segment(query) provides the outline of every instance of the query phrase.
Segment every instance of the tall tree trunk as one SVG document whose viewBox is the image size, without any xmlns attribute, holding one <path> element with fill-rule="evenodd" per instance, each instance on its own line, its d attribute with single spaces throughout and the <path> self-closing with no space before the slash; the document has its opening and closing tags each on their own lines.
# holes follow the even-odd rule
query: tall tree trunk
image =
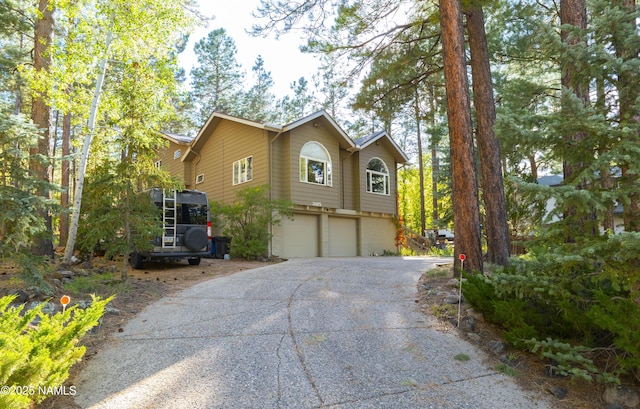
<svg viewBox="0 0 640 409">
<path fill-rule="evenodd" d="M 107 60 L 113 33 L 108 31 L 105 46 L 105 53 L 100 63 L 99 71 L 96 83 L 90 112 L 88 121 L 86 134 L 81 155 L 79 167 L 77 171 L 77 180 L 75 186 L 74 203 L 68 237 L 65 248 L 65 252 L 63 260 L 63 264 L 69 265 L 73 255 L 79 222 L 86 166 L 88 159 L 94 131 L 96 119 L 98 113 L 99 103 L 107 67 Z"/>
<path fill-rule="evenodd" d="M 580 152 L 584 150 L 582 146 L 586 137 L 586 133 L 579 131 L 574 131 L 563 134 L 564 149 L 563 168 L 564 181 L 568 184 L 574 183 L 577 189 L 584 189 L 586 184 L 582 181 L 574 181 L 578 174 L 584 169 L 585 165 L 583 158 L 576 159 L 570 152 Z M 566 59 L 562 64 L 561 84 L 563 89 L 562 104 L 562 110 L 570 110 L 570 105 L 568 92 L 573 93 L 585 106 L 588 101 L 588 82 L 579 79 L 579 69 L 575 62 Z M 573 26 L 579 30 L 585 30 L 587 26 L 587 14 L 585 0 L 560 0 L 560 23 L 564 26 Z M 574 206 L 565 210 L 564 218 L 572 221 L 572 225 L 577 229 L 584 229 L 584 233 L 594 233 L 589 231 L 589 225 L 588 220 L 590 215 L 580 214 Z M 570 30 L 563 27 L 560 33 L 562 42 L 568 47 L 578 47 L 587 41 L 584 35 L 576 34 Z M 575 229 L 572 233 L 567 234 L 566 242 L 575 242 Z"/>
<path fill-rule="evenodd" d="M 637 129 L 640 121 L 640 107 L 635 103 L 640 95 L 638 84 L 640 77 L 637 72 L 627 68 L 618 73 L 617 87 L 619 98 L 620 127 L 628 126 L 632 129 Z M 613 41 L 617 57 L 625 62 L 640 57 L 640 48 L 637 41 L 629 41 L 634 38 L 637 40 L 638 35 L 635 17 L 636 0 L 615 0 L 612 2 L 625 11 L 627 18 L 623 24 L 619 24 L 614 29 Z M 623 163 L 621 167 L 622 173 L 622 187 L 628 191 L 628 202 L 624 204 L 623 216 L 625 231 L 640 231 L 640 198 L 637 192 L 638 180 L 638 174 L 631 170 L 629 163 Z M 634 137 L 637 144 L 640 140 L 640 136 L 637 131 Z"/>
<path fill-rule="evenodd" d="M 438 176 L 440 173 L 440 165 L 438 162 L 438 139 L 434 133 L 431 137 L 431 197 L 433 208 L 433 224 L 436 228 L 436 240 L 438 237 L 438 233 L 437 229 L 438 223 L 436 222 L 440 219 L 440 215 L 438 211 Z M 433 87 L 431 90 L 431 110 L 430 114 L 431 126 L 435 130 L 436 120 L 436 97 L 433 92 Z"/>
<path fill-rule="evenodd" d="M 15 95 L 14 110 L 14 114 L 17 115 L 21 113 L 22 109 L 22 80 L 19 69 L 14 72 L 16 77 L 15 86 Z M 21 53 L 23 52 L 24 44 L 24 34 L 20 32 L 20 46 L 19 48 Z"/>
<path fill-rule="evenodd" d="M 509 265 L 510 250 L 503 177 L 501 168 L 500 145 L 494 131 L 496 114 L 488 50 L 484 25 L 483 11 L 481 7 L 474 7 L 466 11 L 467 19 L 467 27 L 470 49 L 472 76 L 472 82 L 478 129 L 477 139 L 480 161 L 482 191 L 486 217 L 485 228 L 487 236 L 488 260 L 492 263 L 504 266 Z"/>
<path fill-rule="evenodd" d="M 420 203 L 420 235 L 425 237 L 426 231 L 425 199 L 424 188 L 424 161 L 422 145 L 422 141 L 420 123 L 419 94 L 417 85 L 415 88 L 414 113 L 416 122 L 417 138 L 417 145 L 419 161 L 419 181 L 420 185 L 419 189 Z"/>
<path fill-rule="evenodd" d="M 531 172 L 531 177 L 533 182 L 536 182 L 538 179 L 538 166 L 535 154 L 532 154 L 528 156 Z"/>
<path fill-rule="evenodd" d="M 604 76 L 596 77 L 596 91 L 597 95 L 596 102 L 596 107 L 600 113 L 605 113 L 607 109 L 606 106 L 606 99 L 605 80 Z M 611 191 L 613 184 L 611 173 L 611 164 L 608 160 L 607 163 L 601 165 L 599 170 L 600 174 L 600 186 L 603 191 Z M 603 213 L 603 218 L 602 225 L 604 232 L 615 232 L 614 215 L 614 208 L 615 204 L 612 202 L 605 205 L 607 206 Z M 598 155 L 602 158 L 602 155 L 610 150 L 611 146 L 607 144 L 599 147 Z"/>
<path fill-rule="evenodd" d="M 444 70 L 451 158 L 455 246 L 454 255 L 454 270 L 457 272 L 461 270 L 460 254 L 465 254 L 464 271 L 471 272 L 483 271 L 483 264 L 481 248 L 478 195 L 476 174 L 468 81 L 466 70 L 465 48 L 461 4 L 460 0 L 439 0 Z"/>
<path fill-rule="evenodd" d="M 60 246 L 67 242 L 69 225 L 69 215 L 68 210 L 69 206 L 70 168 L 70 160 L 69 162 L 70 148 L 71 122 L 71 113 L 65 113 L 63 119 L 62 144 L 62 155 L 63 159 L 61 165 L 61 184 L 62 190 L 60 200 L 60 204 L 62 211 L 60 217 L 60 221 L 59 230 L 60 232 L 59 241 Z"/>
<path fill-rule="evenodd" d="M 438 193 L 437 180 L 439 172 L 439 165 L 437 153 L 437 144 L 438 142 L 435 133 L 431 137 L 430 145 L 431 153 L 431 162 L 432 170 L 431 183 L 432 205 L 433 206 L 432 215 L 433 224 L 435 228 L 435 232 L 436 240 L 438 235 L 437 226 L 437 221 L 439 220 L 438 201 Z M 435 95 L 433 91 L 433 87 L 430 87 L 430 112 L 429 117 L 432 129 L 435 129 L 436 105 Z"/>
<path fill-rule="evenodd" d="M 32 120 L 40 129 L 40 135 L 37 148 L 32 150 L 32 156 L 40 155 L 38 159 L 32 161 L 31 168 L 39 179 L 47 183 L 51 183 L 53 178 L 52 158 L 53 154 L 53 140 L 51 110 L 47 103 L 47 95 L 45 91 L 33 98 L 32 112 Z M 39 0 L 38 9 L 42 13 L 35 23 L 34 52 L 33 64 L 36 71 L 47 71 L 53 63 L 49 48 L 53 41 L 53 30 L 54 24 L 53 9 L 49 7 L 48 0 Z M 53 256 L 52 227 L 52 218 L 50 212 L 46 209 L 40 210 L 40 217 L 45 221 L 45 233 L 34 239 L 32 251 L 35 255 Z M 40 196 L 51 198 L 51 191 L 46 187 L 37 191 Z"/>
</svg>

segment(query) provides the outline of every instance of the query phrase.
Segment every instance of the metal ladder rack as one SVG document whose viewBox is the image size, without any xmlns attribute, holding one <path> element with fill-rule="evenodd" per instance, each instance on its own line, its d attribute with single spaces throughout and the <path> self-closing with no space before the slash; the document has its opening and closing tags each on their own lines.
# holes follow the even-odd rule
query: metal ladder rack
<svg viewBox="0 0 640 409">
<path fill-rule="evenodd" d="M 162 198 L 163 208 L 163 229 L 164 229 L 162 241 L 162 248 L 175 248 L 177 245 L 177 194 L 176 190 L 167 191 L 163 190 Z"/>
</svg>

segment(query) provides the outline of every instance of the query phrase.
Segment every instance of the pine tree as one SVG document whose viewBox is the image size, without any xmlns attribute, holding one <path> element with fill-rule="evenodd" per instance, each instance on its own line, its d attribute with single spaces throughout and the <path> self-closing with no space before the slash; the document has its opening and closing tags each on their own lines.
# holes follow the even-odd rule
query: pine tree
<svg viewBox="0 0 640 409">
<path fill-rule="evenodd" d="M 234 40 L 229 36 L 223 27 L 210 32 L 207 37 L 198 41 L 194 47 L 198 65 L 191 70 L 192 88 L 191 94 L 196 108 L 194 115 L 195 121 L 198 127 L 202 126 L 214 111 L 235 115 L 241 114 L 238 102 L 242 100 L 242 83 L 244 76 L 241 66 L 236 59 L 237 50 Z"/>
<path fill-rule="evenodd" d="M 53 166 L 51 162 L 53 155 L 52 114 L 49 100 L 50 96 L 46 91 L 34 92 L 31 116 L 32 120 L 41 131 L 37 149 L 31 153 L 35 156 L 36 152 L 43 158 L 49 158 L 44 161 L 34 161 L 30 165 L 34 173 L 46 183 L 53 183 Z M 51 69 L 52 61 L 52 47 L 54 28 L 54 4 L 47 0 L 38 0 L 38 15 L 35 23 L 33 69 L 39 74 L 44 74 Z M 51 214 L 45 209 L 40 209 L 40 215 L 45 222 L 46 229 L 40 237 L 36 238 L 33 248 L 34 255 L 42 255 L 53 256 L 53 245 L 52 240 L 53 234 Z M 39 192 L 40 196 L 51 197 L 51 193 L 47 190 Z"/>
<path fill-rule="evenodd" d="M 262 57 L 258 56 L 252 69 L 254 84 L 245 95 L 244 105 L 241 116 L 259 122 L 270 122 L 274 117 L 273 110 L 275 106 L 275 97 L 272 91 L 274 83 L 270 72 L 266 70 Z"/>
<path fill-rule="evenodd" d="M 288 123 L 311 113 L 315 107 L 312 105 L 313 101 L 313 95 L 309 88 L 309 83 L 304 77 L 300 77 L 297 81 L 293 81 L 290 86 L 293 96 L 286 96 L 277 102 L 277 108 L 278 114 L 282 123 Z"/>
<path fill-rule="evenodd" d="M 468 82 L 466 71 L 466 64 L 461 4 L 460 0 L 440 0 L 440 22 L 442 33 L 442 44 L 450 140 L 452 176 L 455 245 L 454 268 L 461 272 L 460 254 L 466 255 L 464 270 L 468 272 L 483 271 L 483 263 L 481 249 L 478 192 L 476 175 Z"/>
<path fill-rule="evenodd" d="M 501 164 L 500 145 L 495 133 L 494 128 L 496 115 L 488 48 L 484 24 L 484 15 L 482 7 L 476 6 L 466 9 L 468 38 L 470 50 L 474 101 L 477 123 L 477 142 L 480 160 L 481 182 L 485 216 L 486 221 L 484 225 L 487 237 L 488 261 L 495 264 L 505 266 L 509 264 L 510 249 L 503 178 Z"/>
<path fill-rule="evenodd" d="M 612 8 L 618 20 L 613 26 L 611 39 L 615 50 L 615 56 L 623 62 L 616 67 L 617 81 L 616 87 L 619 93 L 619 116 L 620 126 L 629 130 L 628 134 L 624 136 L 625 142 L 632 146 L 636 146 L 640 141 L 640 108 L 638 84 L 640 77 L 637 64 L 640 57 L 640 35 L 637 28 L 638 11 L 635 0 L 617 0 L 612 2 Z M 637 168 L 637 160 L 621 160 L 621 182 L 628 193 L 624 199 L 624 223 L 626 231 L 640 231 L 640 194 L 637 190 L 640 173 Z"/>
</svg>

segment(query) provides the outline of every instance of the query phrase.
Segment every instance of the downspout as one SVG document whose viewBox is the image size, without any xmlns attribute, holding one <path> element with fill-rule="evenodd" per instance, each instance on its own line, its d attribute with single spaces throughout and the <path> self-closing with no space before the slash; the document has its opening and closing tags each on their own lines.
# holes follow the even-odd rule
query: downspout
<svg viewBox="0 0 640 409">
<path fill-rule="evenodd" d="M 268 196 L 270 201 L 273 200 L 273 144 L 276 140 L 284 131 L 282 130 L 277 133 L 273 139 L 269 140 L 268 132 L 265 128 L 268 144 L 268 152 L 269 162 L 268 167 L 269 179 L 269 183 Z M 273 256 L 273 228 L 272 224 L 269 224 L 269 234 L 268 251 L 270 256 Z"/>
<path fill-rule="evenodd" d="M 399 169 L 406 168 L 406 163 L 402 164 L 396 164 L 395 173 L 395 192 L 396 210 L 395 221 L 399 231 L 403 232 L 402 231 L 404 224 L 401 223 L 399 201 L 399 190 L 398 186 L 399 182 L 398 177 L 398 173 Z M 396 236 L 396 249 L 399 254 L 401 249 L 401 244 L 398 243 L 398 236 Z M 425 235 L 424 231 L 422 234 Z"/>
<path fill-rule="evenodd" d="M 194 174 L 192 175 L 193 181 L 193 189 L 196 190 L 196 182 L 198 173 L 197 170 L 198 165 L 201 160 L 201 155 L 197 152 L 195 150 L 191 149 L 191 153 L 192 151 L 198 158 L 196 162 L 194 164 Z"/>
<path fill-rule="evenodd" d="M 272 195 L 273 183 L 273 151 L 272 153 L 273 147 L 272 149 L 273 144 L 278 137 L 285 131 L 281 130 L 275 135 L 273 139 L 270 140 L 268 144 L 269 160 L 269 200 L 273 199 Z M 266 129 L 263 131 L 267 132 L 267 140 L 268 138 L 268 132 Z"/>
</svg>

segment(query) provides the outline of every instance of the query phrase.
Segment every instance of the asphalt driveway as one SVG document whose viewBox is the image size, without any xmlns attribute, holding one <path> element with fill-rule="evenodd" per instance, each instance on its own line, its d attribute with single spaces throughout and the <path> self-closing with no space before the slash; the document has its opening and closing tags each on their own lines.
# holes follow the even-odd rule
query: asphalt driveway
<svg viewBox="0 0 640 409">
<path fill-rule="evenodd" d="M 551 408 L 542 396 L 529 394 L 518 388 L 512 379 L 493 370 L 480 350 L 453 335 L 434 330 L 436 323 L 418 311 L 415 302 L 417 281 L 421 274 L 443 260 L 435 258 L 376 257 L 366 258 L 300 259 L 243 272 L 202 283 L 149 306 L 91 360 L 76 380 L 76 402 L 86 408 L 377 408 Z M 471 359 L 463 363 L 453 358 L 465 353 Z"/>
</svg>

